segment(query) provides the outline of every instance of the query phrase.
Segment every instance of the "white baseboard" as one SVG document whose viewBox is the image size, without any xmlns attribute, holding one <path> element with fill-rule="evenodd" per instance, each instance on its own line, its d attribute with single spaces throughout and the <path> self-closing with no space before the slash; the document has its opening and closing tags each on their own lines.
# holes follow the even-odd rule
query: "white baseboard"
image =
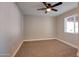
<svg viewBox="0 0 79 59">
<path fill-rule="evenodd" d="M 55 39 L 60 41 L 74 48 L 79 49 L 78 47 L 70 43 L 60 39 L 56 38 L 44 38 L 40 39 L 33 39 L 23 40 L 16 50 L 12 56 L 13 57 L 14 57 L 23 43 L 25 41 L 36 41 L 47 40 L 51 40 Z M 79 56 L 79 52 L 78 51 L 77 56 Z"/>
<path fill-rule="evenodd" d="M 77 57 L 78 55 L 79 57 L 79 48 L 75 45 L 72 44 L 64 40 L 62 40 L 58 38 L 45 38 L 41 39 L 34 39 L 22 40 L 25 41 L 36 41 L 47 40 L 51 40 L 55 39 L 60 41 L 74 48 L 78 49 Z"/>
<path fill-rule="evenodd" d="M 11 57 L 14 57 L 22 45 L 24 41 L 35 41 L 46 40 L 52 40 L 52 38 L 42 38 L 44 39 L 35 39 L 23 40 L 15 51 Z M 53 39 L 57 39 L 55 38 L 53 38 Z"/>
<path fill-rule="evenodd" d="M 34 39 L 22 40 L 25 41 L 39 41 L 44 40 L 48 40 L 57 39 L 55 38 L 43 38 L 41 39 Z"/>
<path fill-rule="evenodd" d="M 77 46 L 70 43 L 64 40 L 58 39 L 56 39 L 70 46 L 78 49 L 78 47 Z"/>
<path fill-rule="evenodd" d="M 15 57 L 16 54 L 22 45 L 24 41 L 22 41 L 15 51 L 11 57 Z"/>
<path fill-rule="evenodd" d="M 77 49 L 78 49 L 77 56 L 79 56 L 79 48 L 77 46 L 70 43 L 66 41 L 60 39 L 56 39 L 68 45 Z"/>
<path fill-rule="evenodd" d="M 22 40 L 25 41 L 36 41 L 47 40 L 51 40 L 55 39 L 60 41 L 66 44 L 75 48 L 79 48 L 78 47 L 72 44 L 65 41 L 58 38 L 44 38 L 40 39 L 34 39 Z"/>
</svg>

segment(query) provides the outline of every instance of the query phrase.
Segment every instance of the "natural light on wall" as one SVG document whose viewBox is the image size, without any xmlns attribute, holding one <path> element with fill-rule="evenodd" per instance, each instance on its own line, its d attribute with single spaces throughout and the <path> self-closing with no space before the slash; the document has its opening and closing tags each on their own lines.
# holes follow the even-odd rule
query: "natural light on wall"
<svg viewBox="0 0 79 59">
<path fill-rule="evenodd" d="M 78 16 L 77 15 L 74 15 L 64 18 L 64 32 L 71 33 L 78 33 Z"/>
</svg>

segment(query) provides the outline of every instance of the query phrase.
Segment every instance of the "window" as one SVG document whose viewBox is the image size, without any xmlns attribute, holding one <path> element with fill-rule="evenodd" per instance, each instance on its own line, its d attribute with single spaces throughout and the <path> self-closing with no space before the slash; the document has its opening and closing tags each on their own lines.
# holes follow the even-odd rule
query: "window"
<svg viewBox="0 0 79 59">
<path fill-rule="evenodd" d="M 64 20 L 64 32 L 71 33 L 78 33 L 78 16 L 77 15 L 73 15 L 73 16 L 66 17 Z"/>
</svg>

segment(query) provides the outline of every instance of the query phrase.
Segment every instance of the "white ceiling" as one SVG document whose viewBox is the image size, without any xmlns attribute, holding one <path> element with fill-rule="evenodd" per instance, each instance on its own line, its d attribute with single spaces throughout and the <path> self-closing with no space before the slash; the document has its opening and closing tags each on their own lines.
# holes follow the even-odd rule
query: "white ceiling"
<svg viewBox="0 0 79 59">
<path fill-rule="evenodd" d="M 44 11 L 38 11 L 37 9 L 44 7 L 46 7 L 40 2 L 18 2 L 16 3 L 23 13 L 25 15 L 31 15 L 44 16 L 56 16 L 68 11 L 73 9 L 77 7 L 77 2 L 63 2 L 63 4 L 56 7 L 54 8 L 59 10 L 57 12 L 53 11 L 50 12 L 46 14 L 45 15 Z M 52 5 L 58 2 L 51 2 Z"/>
</svg>

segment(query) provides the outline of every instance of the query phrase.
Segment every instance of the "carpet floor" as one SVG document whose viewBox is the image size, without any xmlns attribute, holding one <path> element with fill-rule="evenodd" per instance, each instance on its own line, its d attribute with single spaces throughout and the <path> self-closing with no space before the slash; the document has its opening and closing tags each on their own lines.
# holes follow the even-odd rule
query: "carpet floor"
<svg viewBox="0 0 79 59">
<path fill-rule="evenodd" d="M 23 43 L 21 47 L 17 53 L 15 57 L 76 57 L 77 55 L 77 49 L 70 46 L 66 44 L 55 39 L 51 40 L 47 40 L 37 41 L 28 41 L 27 43 L 27 41 Z"/>
</svg>

